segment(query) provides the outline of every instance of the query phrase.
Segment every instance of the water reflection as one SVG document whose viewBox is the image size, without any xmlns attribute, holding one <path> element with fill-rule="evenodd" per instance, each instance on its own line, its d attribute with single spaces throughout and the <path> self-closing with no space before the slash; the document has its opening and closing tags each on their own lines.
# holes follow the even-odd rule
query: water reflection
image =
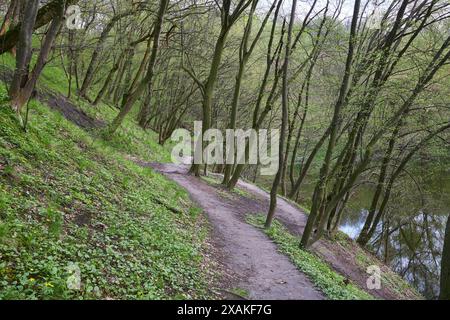
<svg viewBox="0 0 450 320">
<path fill-rule="evenodd" d="M 415 184 L 408 184 L 404 180 L 395 195 L 391 200 L 389 210 L 378 227 L 376 232 L 370 243 L 369 247 L 381 259 L 406 280 L 416 287 L 427 299 L 436 299 L 439 293 L 440 258 L 442 250 L 446 219 L 450 212 L 450 199 L 449 195 L 450 183 L 450 174 L 447 172 L 439 175 L 433 175 L 434 180 L 423 179 L 419 191 Z M 372 194 L 371 186 L 366 186 L 358 189 L 353 196 L 341 225 L 340 230 L 354 239 L 359 235 L 364 223 Z"/>
<path fill-rule="evenodd" d="M 416 169 L 408 172 L 394 187 L 386 212 L 369 245 L 369 249 L 394 270 L 398 273 L 428 299 L 436 299 L 439 293 L 440 260 L 442 249 L 446 220 L 450 213 L 450 168 L 442 168 L 442 163 L 449 163 L 443 160 L 440 167 L 433 163 L 428 162 L 415 164 Z M 354 239 L 359 235 L 367 216 L 374 192 L 370 179 L 366 177 L 369 183 L 359 185 L 353 192 L 342 219 L 340 229 Z M 298 201 L 306 206 L 310 206 L 311 197 L 315 184 L 315 177 L 308 176 L 302 185 Z M 270 180 L 258 182 L 270 188 Z"/>
<path fill-rule="evenodd" d="M 350 219 L 350 216 L 346 215 L 343 220 L 342 225 L 341 223 L 340 230 L 342 231 L 352 238 L 352 239 L 356 239 L 363 227 L 366 218 L 368 214 L 368 210 L 367 209 L 363 209 L 358 213 L 360 214 L 354 215 L 357 219 Z"/>
</svg>

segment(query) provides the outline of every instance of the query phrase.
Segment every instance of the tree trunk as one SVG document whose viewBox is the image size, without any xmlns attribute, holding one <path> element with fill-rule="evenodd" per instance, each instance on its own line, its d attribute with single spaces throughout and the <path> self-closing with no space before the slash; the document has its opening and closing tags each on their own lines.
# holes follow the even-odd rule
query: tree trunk
<svg viewBox="0 0 450 320">
<path fill-rule="evenodd" d="M 112 134 L 116 131 L 121 124 L 128 113 L 132 108 L 134 104 L 138 98 L 145 90 L 146 86 L 151 90 L 152 86 L 152 81 L 154 73 L 154 66 L 156 61 L 156 57 L 158 52 L 158 44 L 165 13 L 168 6 L 169 0 L 161 0 L 158 13 L 158 19 L 155 25 L 154 34 L 152 53 L 146 75 L 137 87 L 131 94 L 127 96 L 119 113 L 116 117 L 111 124 L 109 129 L 109 133 Z M 146 117 L 146 111 L 141 110 L 140 119 L 141 121 L 145 115 Z M 142 122 L 144 126 L 146 122 Z"/>
<path fill-rule="evenodd" d="M 239 50 L 239 66 L 234 89 L 231 112 L 229 129 L 236 129 L 236 121 L 242 82 L 246 65 L 253 51 L 257 44 L 270 16 L 278 1 L 273 1 L 272 5 L 265 17 L 255 37 L 251 43 L 249 43 L 250 37 L 252 30 L 253 20 L 255 11 L 258 4 L 259 0 L 254 0 L 250 11 Z M 222 184 L 226 186 L 229 182 L 234 168 L 234 164 L 227 164 L 225 167 L 224 178 Z"/>
<path fill-rule="evenodd" d="M 211 64 L 208 78 L 204 86 L 204 90 L 202 106 L 202 129 L 203 135 L 211 126 L 211 113 L 214 91 L 220 65 L 225 44 L 229 29 L 227 25 L 226 27 L 222 27 L 220 35 L 217 39 Z M 196 176 L 200 176 L 200 164 L 193 164 L 190 170 L 190 172 L 195 174 Z M 203 141 L 198 141 L 197 145 L 194 147 L 196 152 L 203 152 Z"/>
<path fill-rule="evenodd" d="M 20 110 L 25 101 L 23 96 L 21 94 L 21 90 L 28 80 L 29 70 L 32 53 L 32 37 L 37 15 L 39 3 L 39 0 L 33 0 L 27 2 L 24 9 L 23 20 L 20 29 L 19 39 L 16 60 L 16 66 L 12 82 L 10 87 L 9 94 L 11 100 L 11 104 L 14 110 L 20 115 Z"/>
<path fill-rule="evenodd" d="M 440 292 L 439 299 L 442 300 L 450 300 L 450 215 L 447 220 L 445 234 L 444 243 L 441 260 L 440 288 Z"/>
<path fill-rule="evenodd" d="M 63 2 L 56 14 L 47 32 L 34 68 L 30 75 L 22 73 L 29 67 L 23 68 L 19 67 L 25 62 L 29 64 L 31 56 L 31 46 L 33 27 L 36 17 L 37 8 L 39 0 L 27 2 L 24 13 L 23 31 L 21 29 L 21 40 L 18 47 L 17 64 L 16 73 L 14 77 L 10 93 L 11 97 L 11 104 L 18 114 L 20 119 L 20 111 L 22 107 L 30 98 L 34 90 L 38 79 L 47 61 L 48 56 L 52 48 L 54 42 L 62 24 L 65 7 Z"/>
<path fill-rule="evenodd" d="M 97 95 L 93 103 L 94 106 L 98 105 L 98 104 L 101 100 L 105 94 L 115 73 L 119 68 L 120 64 L 122 63 L 123 55 L 121 55 L 121 56 L 117 62 L 116 62 L 106 78 L 104 83 L 101 89 Z"/>
<path fill-rule="evenodd" d="M 44 6 L 38 11 L 33 30 L 38 29 L 52 21 L 54 17 L 58 15 L 61 7 L 64 3 L 68 6 L 77 4 L 80 0 L 54 0 Z M 0 54 L 7 52 L 14 48 L 19 41 L 21 27 L 21 23 L 19 23 L 3 35 L 0 36 Z M 27 4 L 31 1 L 26 0 Z"/>
<path fill-rule="evenodd" d="M 116 22 L 125 17 L 133 13 L 129 11 L 124 13 L 114 16 L 111 20 L 106 26 L 103 30 L 92 54 L 91 59 L 88 66 L 79 94 L 80 96 L 85 97 L 94 77 L 96 67 L 100 58 L 100 54 L 102 53 L 104 46 L 110 32 L 116 23 Z"/>
<path fill-rule="evenodd" d="M 145 80 L 147 84 L 147 91 L 150 96 L 149 99 L 151 99 L 153 89 L 154 73 L 154 68 L 156 63 L 159 47 L 160 35 L 164 18 L 165 11 L 168 5 L 169 0 L 161 0 L 161 7 L 158 15 L 158 19 L 155 24 L 154 31 L 153 44 L 151 53 L 149 61 L 148 70 Z M 147 104 L 142 104 L 138 116 L 138 123 L 143 129 L 147 123 L 148 117 L 149 109 Z"/>
<path fill-rule="evenodd" d="M 338 131 L 340 124 L 341 110 L 345 102 L 348 91 L 348 88 L 351 76 L 351 69 L 354 57 L 355 42 L 359 17 L 360 5 L 361 0 L 355 0 L 354 9 L 349 39 L 349 44 L 346 65 L 338 99 L 335 105 L 333 118 L 330 127 L 330 134 L 328 146 L 324 161 L 319 176 L 319 180 L 314 191 L 312 208 L 309 216 L 302 236 L 301 243 L 302 247 L 307 247 L 312 233 L 313 233 L 313 228 L 319 215 L 319 210 L 322 206 L 322 202 L 325 196 L 325 191 L 328 178 L 328 174 L 335 145 Z"/>
<path fill-rule="evenodd" d="M 387 176 L 388 167 L 391 160 L 391 156 L 396 142 L 397 136 L 399 132 L 402 121 L 399 121 L 393 133 L 389 142 L 388 148 L 383 159 L 378 180 L 377 186 L 374 194 L 369 212 L 364 225 L 357 239 L 357 243 L 362 246 L 366 245 L 370 239 L 369 234 L 369 230 L 371 229 L 373 220 L 376 214 L 377 207 L 379 202 L 385 185 L 385 181 Z"/>
</svg>

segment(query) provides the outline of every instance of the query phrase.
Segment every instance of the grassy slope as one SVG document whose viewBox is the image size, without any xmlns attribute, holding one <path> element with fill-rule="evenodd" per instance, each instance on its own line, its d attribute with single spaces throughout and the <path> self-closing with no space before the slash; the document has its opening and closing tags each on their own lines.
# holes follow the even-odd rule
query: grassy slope
<svg viewBox="0 0 450 320">
<path fill-rule="evenodd" d="M 148 161 L 168 161 L 169 153 L 155 142 L 154 133 L 144 133 L 129 120 L 112 140 L 101 139 L 99 134 L 85 132 L 37 101 L 30 102 L 29 133 L 22 132 L 7 105 L 5 87 L 1 84 L 0 89 L 0 299 L 33 298 L 47 299 L 134 298 L 203 298 L 209 296 L 207 279 L 211 277 L 209 263 L 203 254 L 207 228 L 199 210 L 192 205 L 185 191 L 150 169 L 143 169 L 125 158 L 127 153 Z M 64 74 L 58 69 L 50 66 L 45 69 L 41 83 L 55 91 L 66 92 Z M 81 270 L 81 290 L 69 290 L 66 283 L 71 274 L 66 267 L 75 263 Z M 103 116 L 107 120 L 113 112 L 104 104 L 94 110 L 90 108 L 89 113 Z M 3 54 L 3 64 L 11 66 L 12 60 Z M 168 206 L 161 206 L 153 199 L 163 200 Z M 168 208 L 180 209 L 184 214 L 178 214 Z"/>
</svg>

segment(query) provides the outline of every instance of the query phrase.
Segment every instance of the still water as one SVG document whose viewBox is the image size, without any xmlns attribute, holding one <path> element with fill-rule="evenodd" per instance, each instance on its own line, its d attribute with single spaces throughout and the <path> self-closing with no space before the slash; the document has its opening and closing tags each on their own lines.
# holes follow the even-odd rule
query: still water
<svg viewBox="0 0 450 320">
<path fill-rule="evenodd" d="M 389 205 L 389 211 L 371 242 L 371 250 L 414 286 L 426 297 L 430 299 L 436 298 L 439 293 L 439 283 L 440 261 L 446 220 L 450 213 L 450 170 L 444 170 L 433 172 L 424 169 L 413 172 L 410 179 L 405 179 L 397 186 Z M 356 238 L 361 230 L 368 212 L 373 193 L 373 186 L 366 185 L 356 190 L 352 197 L 341 225 L 340 229 L 351 237 Z M 388 239 L 384 236 L 389 233 Z"/>
</svg>

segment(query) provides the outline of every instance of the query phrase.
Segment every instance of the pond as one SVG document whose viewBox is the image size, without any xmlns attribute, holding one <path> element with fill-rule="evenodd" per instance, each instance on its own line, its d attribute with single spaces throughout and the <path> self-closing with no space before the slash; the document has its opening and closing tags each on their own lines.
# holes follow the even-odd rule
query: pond
<svg viewBox="0 0 450 320">
<path fill-rule="evenodd" d="M 446 219 L 450 214 L 450 173 L 447 169 L 439 172 L 432 172 L 425 170 L 416 170 L 413 174 L 411 179 L 406 179 L 397 186 L 389 205 L 389 211 L 371 241 L 370 247 L 381 259 L 412 284 L 428 299 L 435 299 L 439 293 L 440 255 L 442 250 Z M 373 187 L 366 185 L 356 190 L 346 210 L 340 229 L 355 240 L 363 226 L 373 194 Z M 383 231 L 389 231 L 389 239 L 385 238 Z"/>
</svg>

